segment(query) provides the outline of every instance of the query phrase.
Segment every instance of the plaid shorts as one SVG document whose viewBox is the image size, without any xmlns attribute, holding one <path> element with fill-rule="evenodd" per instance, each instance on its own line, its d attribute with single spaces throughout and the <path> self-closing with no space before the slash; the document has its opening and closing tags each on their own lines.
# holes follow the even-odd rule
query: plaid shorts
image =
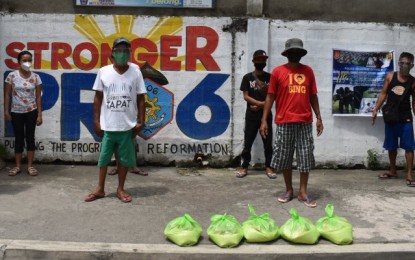
<svg viewBox="0 0 415 260">
<path fill-rule="evenodd" d="M 276 124 L 276 128 L 275 141 L 273 147 L 273 154 L 271 163 L 271 167 L 280 171 L 292 168 L 294 151 L 296 151 L 297 165 L 297 169 L 301 172 L 309 172 L 315 165 L 315 161 L 313 152 L 314 148 L 314 143 L 312 131 L 312 123 L 289 123 L 287 124 Z"/>
</svg>

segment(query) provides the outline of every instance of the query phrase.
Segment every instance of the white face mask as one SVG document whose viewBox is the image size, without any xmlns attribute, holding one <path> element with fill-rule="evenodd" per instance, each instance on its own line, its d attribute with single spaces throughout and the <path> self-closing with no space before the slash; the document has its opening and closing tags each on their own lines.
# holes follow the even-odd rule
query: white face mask
<svg viewBox="0 0 415 260">
<path fill-rule="evenodd" d="M 32 65 L 32 63 L 30 62 L 25 62 L 21 64 L 21 68 L 26 71 L 29 71 Z"/>
</svg>

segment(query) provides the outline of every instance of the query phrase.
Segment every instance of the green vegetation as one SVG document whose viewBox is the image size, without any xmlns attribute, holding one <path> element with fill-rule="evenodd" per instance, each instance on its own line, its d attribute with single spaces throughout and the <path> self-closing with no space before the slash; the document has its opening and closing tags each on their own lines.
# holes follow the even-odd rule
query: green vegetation
<svg viewBox="0 0 415 260">
<path fill-rule="evenodd" d="M 376 170 L 380 168 L 380 164 L 378 158 L 378 153 L 373 149 L 369 149 L 367 152 L 368 156 L 367 159 L 368 165 L 367 165 L 369 169 L 374 170 Z"/>
</svg>

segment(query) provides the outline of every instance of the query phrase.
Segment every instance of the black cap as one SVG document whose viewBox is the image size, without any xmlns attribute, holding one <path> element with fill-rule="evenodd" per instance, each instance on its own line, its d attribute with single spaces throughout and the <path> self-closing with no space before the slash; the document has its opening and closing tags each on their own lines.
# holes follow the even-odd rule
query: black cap
<svg viewBox="0 0 415 260">
<path fill-rule="evenodd" d="M 263 50 L 256 50 L 253 55 L 253 59 L 258 58 L 263 58 L 261 57 L 267 58 L 268 58 L 268 57 L 265 51 Z"/>
<path fill-rule="evenodd" d="M 113 49 L 120 44 L 124 44 L 128 46 L 129 47 L 131 47 L 131 44 L 129 40 L 123 37 L 118 37 L 120 38 L 116 38 L 114 41 L 112 49 Z"/>
</svg>

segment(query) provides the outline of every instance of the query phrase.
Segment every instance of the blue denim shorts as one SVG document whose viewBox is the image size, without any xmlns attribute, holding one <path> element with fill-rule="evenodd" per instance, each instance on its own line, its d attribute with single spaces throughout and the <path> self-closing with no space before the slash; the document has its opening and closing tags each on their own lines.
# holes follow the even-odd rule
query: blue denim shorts
<svg viewBox="0 0 415 260">
<path fill-rule="evenodd" d="M 399 147 L 405 150 L 410 151 L 415 150 L 415 145 L 413 127 L 413 122 L 404 122 L 406 123 L 390 124 L 385 124 L 385 137 L 383 147 L 386 150 L 395 150 Z"/>
</svg>

